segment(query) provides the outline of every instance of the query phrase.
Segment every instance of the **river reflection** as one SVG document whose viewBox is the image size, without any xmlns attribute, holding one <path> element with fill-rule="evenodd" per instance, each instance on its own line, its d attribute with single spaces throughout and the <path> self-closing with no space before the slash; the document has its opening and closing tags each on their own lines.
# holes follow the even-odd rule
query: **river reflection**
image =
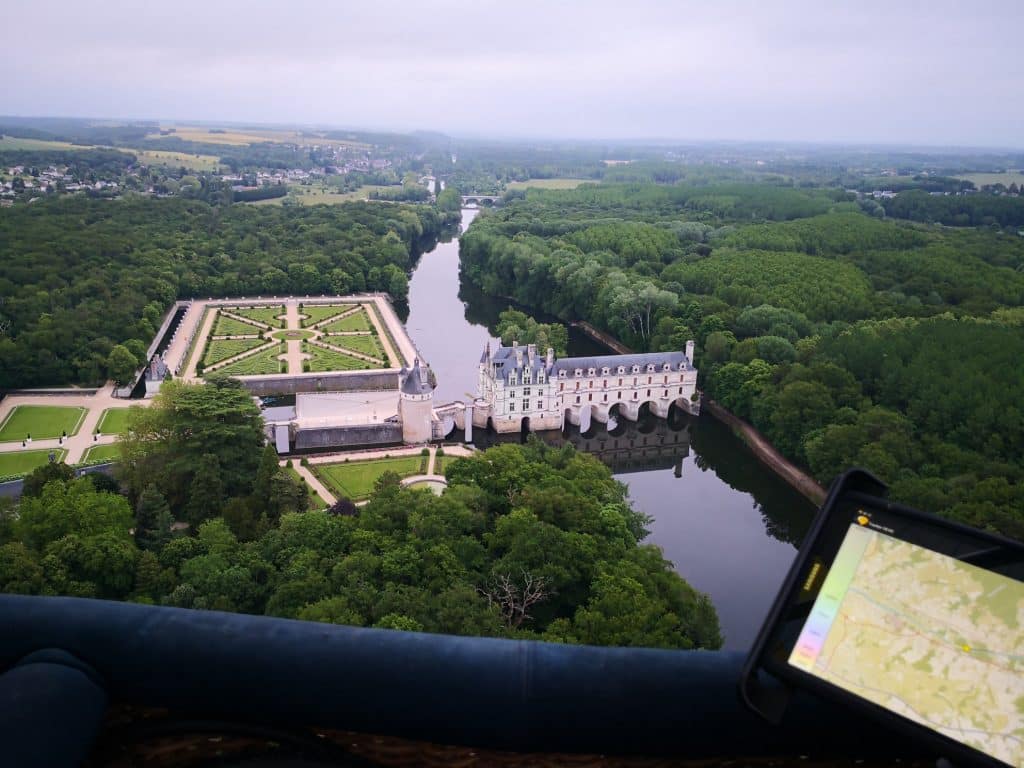
<svg viewBox="0 0 1024 768">
<path fill-rule="evenodd" d="M 746 649 L 753 639 L 809 525 L 814 507 L 764 467 L 728 428 L 707 415 L 672 425 L 655 418 L 651 424 L 622 423 L 610 435 L 601 424 L 582 435 L 573 427 L 568 432 L 541 433 L 537 435 L 554 446 L 569 441 L 578 449 L 593 453 L 610 466 L 616 478 L 627 485 L 633 505 L 653 518 L 648 542 L 658 545 L 680 574 L 695 587 L 709 594 L 717 608 L 728 649 Z M 436 405 L 475 395 L 479 357 L 487 343 L 497 343 L 488 330 L 510 301 L 485 296 L 472 286 L 459 284 L 458 241 L 443 243 L 422 256 L 410 282 L 408 328 L 415 343 L 437 375 Z M 604 353 L 599 344 L 570 328 L 570 355 Z M 476 431 L 478 446 L 499 439 Z M 463 211 L 463 228 L 469 225 L 477 211 Z"/>
</svg>

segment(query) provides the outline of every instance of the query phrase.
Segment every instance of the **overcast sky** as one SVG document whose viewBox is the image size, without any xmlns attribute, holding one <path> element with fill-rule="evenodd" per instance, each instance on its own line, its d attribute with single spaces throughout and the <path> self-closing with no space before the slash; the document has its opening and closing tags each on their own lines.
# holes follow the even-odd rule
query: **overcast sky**
<svg viewBox="0 0 1024 768">
<path fill-rule="evenodd" d="M 316 124 L 402 130 L 429 129 L 474 136 L 790 140 L 1024 146 L 1024 0 L 952 2 L 944 0 L 677 1 L 610 0 L 570 2 L 519 0 L 448 2 L 289 0 L 180 0 L 101 2 L 94 0 L 6 0 L 3 13 L 4 43 L 0 48 L 0 114 L 45 115 Z"/>
</svg>

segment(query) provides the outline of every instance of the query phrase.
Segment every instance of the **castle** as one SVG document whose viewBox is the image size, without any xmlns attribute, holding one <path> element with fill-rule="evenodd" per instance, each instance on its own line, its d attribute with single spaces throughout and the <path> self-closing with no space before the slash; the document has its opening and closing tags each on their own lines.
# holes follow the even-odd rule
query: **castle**
<svg viewBox="0 0 1024 768">
<path fill-rule="evenodd" d="M 472 426 L 483 428 L 490 426 L 499 433 L 561 429 L 567 421 L 585 432 L 594 420 L 603 424 L 621 419 L 636 421 L 644 411 L 665 419 L 673 407 L 692 415 L 698 414 L 697 373 L 693 360 L 694 342 L 688 340 L 685 351 L 661 352 L 556 359 L 551 348 L 542 357 L 534 344 L 502 346 L 492 353 L 489 344 L 479 360 L 478 396 L 473 405 Z"/>
</svg>

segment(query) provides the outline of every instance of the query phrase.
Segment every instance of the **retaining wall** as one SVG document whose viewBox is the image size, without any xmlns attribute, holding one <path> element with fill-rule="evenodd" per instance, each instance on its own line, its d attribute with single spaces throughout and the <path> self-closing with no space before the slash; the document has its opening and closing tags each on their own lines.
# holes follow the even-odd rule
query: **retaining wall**
<svg viewBox="0 0 1024 768">
<path fill-rule="evenodd" d="M 385 424 L 355 425 L 342 427 L 320 428 L 298 428 L 295 433 L 294 444 L 295 450 L 303 450 L 334 447 L 343 448 L 393 444 L 402 442 L 402 425 L 398 423 L 387 423 Z"/>
<path fill-rule="evenodd" d="M 288 374 L 240 377 L 239 381 L 253 394 L 259 396 L 323 392 L 378 391 L 398 390 L 398 371 L 393 369 L 379 371 L 341 372 L 296 374 Z"/>
</svg>

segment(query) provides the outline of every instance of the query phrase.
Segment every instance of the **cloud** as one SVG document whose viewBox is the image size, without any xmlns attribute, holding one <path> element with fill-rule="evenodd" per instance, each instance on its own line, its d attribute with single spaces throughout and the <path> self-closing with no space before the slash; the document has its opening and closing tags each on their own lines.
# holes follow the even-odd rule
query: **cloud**
<svg viewBox="0 0 1024 768">
<path fill-rule="evenodd" d="M 594 138 L 654 137 L 1019 145 L 1024 125 L 1024 64 L 1015 35 L 1021 15 L 1016 2 L 864 2 L 839 4 L 812 2 L 608 2 L 428 2 L 356 3 L 325 0 L 120 3 L 91 0 L 35 0 L 5 9 L 10 41 L 0 49 L 0 64 L 6 73 L 3 113 L 220 120 L 443 130 L 458 133 Z"/>
</svg>

